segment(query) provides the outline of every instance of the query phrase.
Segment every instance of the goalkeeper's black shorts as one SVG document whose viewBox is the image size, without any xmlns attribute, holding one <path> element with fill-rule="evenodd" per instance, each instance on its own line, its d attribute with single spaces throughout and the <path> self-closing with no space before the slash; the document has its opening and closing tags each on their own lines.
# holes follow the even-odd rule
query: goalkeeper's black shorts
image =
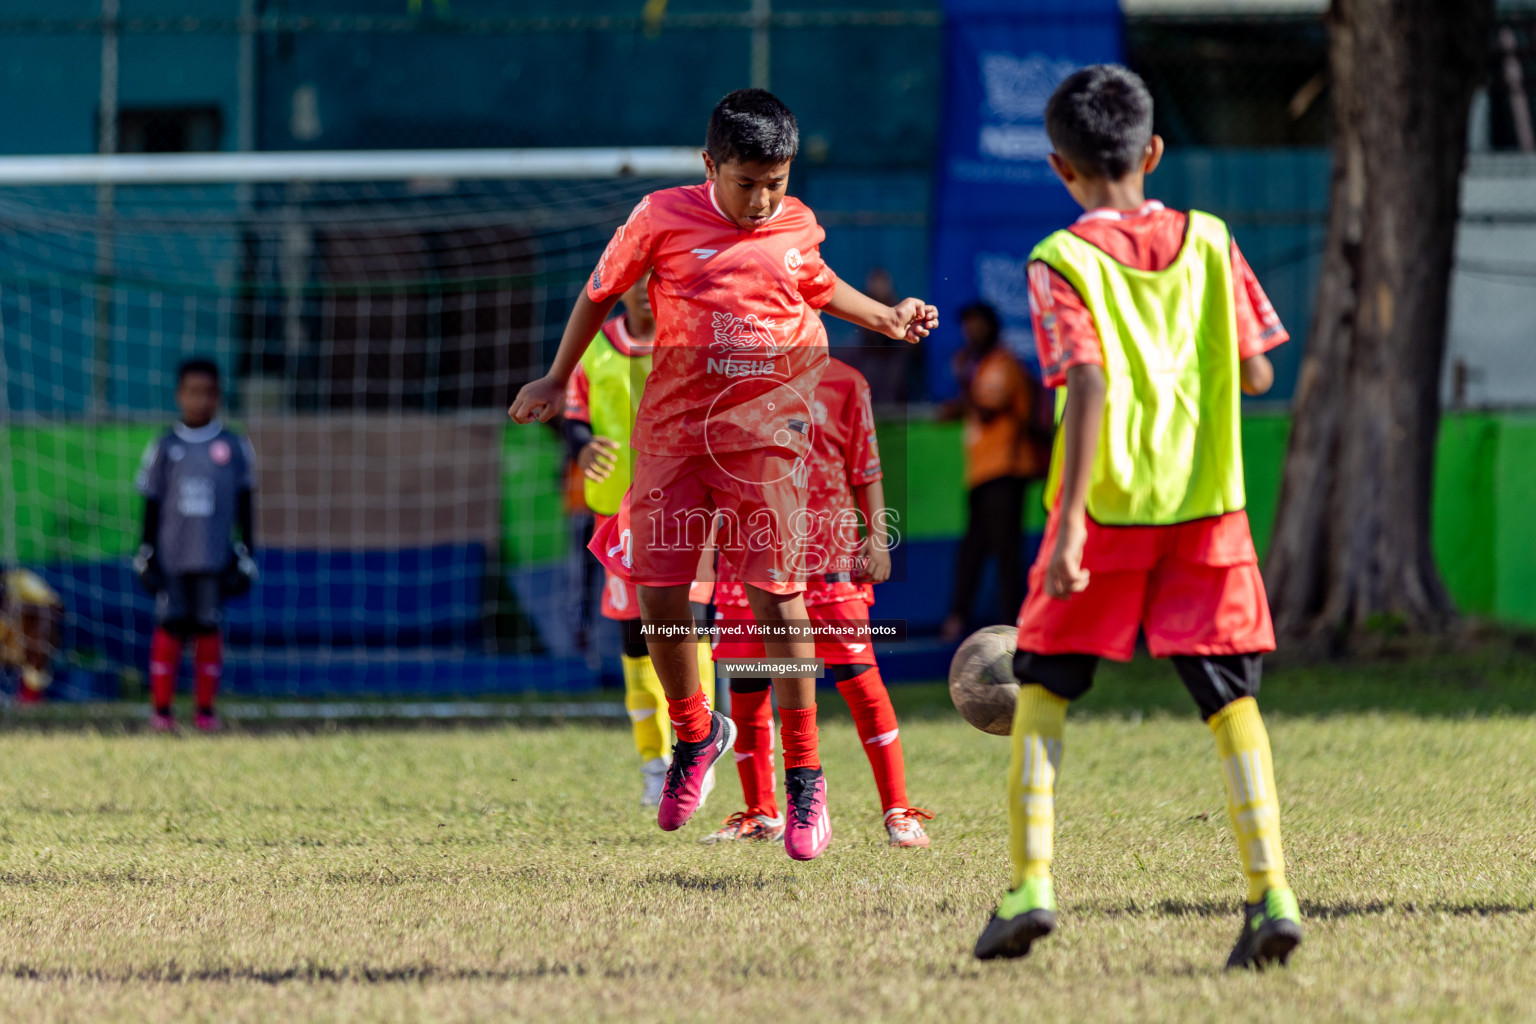
<svg viewBox="0 0 1536 1024">
<path fill-rule="evenodd" d="M 156 608 L 156 623 L 172 634 L 183 636 L 215 632 L 221 627 L 225 592 L 221 573 L 197 573 L 193 574 L 167 574 L 163 587 L 157 595 Z"/>
</svg>

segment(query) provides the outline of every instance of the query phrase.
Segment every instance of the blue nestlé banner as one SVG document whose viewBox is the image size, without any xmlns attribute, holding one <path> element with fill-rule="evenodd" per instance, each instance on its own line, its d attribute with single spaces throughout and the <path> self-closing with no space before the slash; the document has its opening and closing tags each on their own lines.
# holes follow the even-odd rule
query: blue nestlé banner
<svg viewBox="0 0 1536 1024">
<path fill-rule="evenodd" d="M 1043 121 L 1044 106 L 1054 88 L 1068 73 L 1085 64 L 1121 60 L 1122 18 L 1118 0 L 945 0 L 947 27 L 946 95 L 935 201 L 933 300 L 947 317 L 939 335 L 926 346 L 928 387 L 934 398 L 951 398 L 956 388 L 949 361 L 961 342 L 957 311 L 978 298 L 999 309 L 1007 343 L 1034 365 L 1034 346 L 1030 332 L 1025 270 L 1028 253 L 1048 232 L 1067 225 L 1079 212 L 1045 161 L 1050 148 Z"/>
</svg>

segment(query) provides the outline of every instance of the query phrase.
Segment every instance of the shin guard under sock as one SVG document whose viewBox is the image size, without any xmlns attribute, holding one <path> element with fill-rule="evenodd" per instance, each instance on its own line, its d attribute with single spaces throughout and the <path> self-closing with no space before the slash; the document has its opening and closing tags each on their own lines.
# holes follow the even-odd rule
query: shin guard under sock
<svg viewBox="0 0 1536 1024">
<path fill-rule="evenodd" d="M 1011 736 L 1012 747 L 1008 792 L 1013 888 L 1017 889 L 1028 877 L 1049 878 L 1053 848 L 1055 780 L 1061 757 L 1064 724 L 1068 701 L 1047 691 L 1043 686 L 1031 683 L 1020 686 Z"/>
<path fill-rule="evenodd" d="M 871 667 L 863 673 L 837 683 L 837 688 L 847 703 L 875 779 L 881 802 L 882 812 L 898 809 L 905 810 L 910 806 L 906 790 L 903 753 L 895 711 L 877 667 Z"/>
<path fill-rule="evenodd" d="M 735 746 L 735 759 L 748 814 L 778 817 L 774 763 L 775 749 L 771 689 L 748 692 L 731 691 L 731 717 L 738 730 Z"/>
</svg>

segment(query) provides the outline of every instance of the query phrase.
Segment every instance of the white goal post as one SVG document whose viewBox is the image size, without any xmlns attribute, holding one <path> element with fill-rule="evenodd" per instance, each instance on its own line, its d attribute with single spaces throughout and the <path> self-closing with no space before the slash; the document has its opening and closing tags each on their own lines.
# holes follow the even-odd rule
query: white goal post
<svg viewBox="0 0 1536 1024">
<path fill-rule="evenodd" d="M 639 147 L 631 148 L 564 148 L 210 153 L 0 156 L 0 186 L 46 185 L 223 184 L 304 181 L 344 182 L 435 179 L 472 180 L 646 178 L 675 178 L 703 172 L 699 149 L 690 147 Z"/>
<path fill-rule="evenodd" d="M 457 698 L 592 685 L 602 659 L 618 662 L 619 638 L 591 614 L 589 566 L 568 509 L 563 442 L 549 427 L 506 428 L 505 408 L 518 384 L 544 372 L 571 305 L 615 230 L 649 191 L 704 180 L 700 149 L 688 147 L 0 156 L 0 567 L 22 566 L 42 574 L 65 601 L 60 697 L 130 694 L 146 668 L 154 607 L 127 570 L 143 521 L 133 478 L 142 453 L 173 421 L 177 366 L 190 356 L 211 358 L 224 378 L 229 418 L 253 440 L 259 477 L 256 524 L 260 584 L 227 611 L 227 688 L 232 696 Z"/>
</svg>

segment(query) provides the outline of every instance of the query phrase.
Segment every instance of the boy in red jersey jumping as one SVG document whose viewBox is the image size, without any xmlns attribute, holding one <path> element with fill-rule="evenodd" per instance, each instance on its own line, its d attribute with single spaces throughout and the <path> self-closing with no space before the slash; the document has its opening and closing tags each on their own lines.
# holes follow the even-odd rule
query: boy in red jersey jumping
<svg viewBox="0 0 1536 1024">
<path fill-rule="evenodd" d="M 625 312 L 606 322 L 568 381 L 563 426 L 572 458 L 583 474 L 583 499 L 597 518 L 596 529 L 617 512 L 632 479 L 634 454 L 629 445 L 639 401 L 650 370 L 656 326 L 646 289 L 650 274 L 645 274 L 621 296 Z M 640 614 L 635 585 L 606 570 L 600 608 L 602 616 L 619 623 L 622 631 L 621 661 L 625 686 L 625 701 L 643 774 L 642 806 L 659 806 L 667 767 L 667 723 L 663 714 L 665 697 L 640 630 Z M 713 587 L 710 582 L 695 582 L 689 598 L 696 620 L 705 621 Z M 700 645 L 701 684 L 708 704 L 714 706 L 714 674 L 707 647 Z M 706 776 L 704 791 L 712 785 Z"/>
<path fill-rule="evenodd" d="M 906 790 L 903 754 L 895 712 L 876 664 L 872 640 L 866 629 L 874 598 L 872 584 L 888 580 L 891 570 L 889 533 L 869 384 L 857 370 L 834 358 L 830 360 L 813 399 L 814 437 L 809 459 L 806 564 L 811 577 L 805 596 L 810 625 L 817 630 L 815 656 L 828 664 L 839 691 L 848 704 L 876 781 L 884 825 L 892 847 L 927 847 L 930 841 L 921 822 L 933 815 L 911 805 Z M 784 829 L 774 791 L 773 714 L 767 680 L 730 673 L 731 717 L 739 730 L 734 752 L 747 809 L 728 816 L 722 827 L 701 842 L 778 839 Z M 746 634 L 751 617 L 743 584 L 723 579 L 715 588 L 716 624 L 724 631 L 714 648 L 715 664 L 764 657 L 763 641 Z M 858 533 L 861 522 L 868 530 L 862 542 Z"/>
<path fill-rule="evenodd" d="M 807 206 L 785 195 L 790 168 L 799 146 L 794 114 L 768 92 L 751 88 L 727 95 L 711 114 L 704 153 L 707 182 L 646 195 L 615 233 L 575 306 L 549 373 L 521 389 L 508 414 L 518 423 L 549 419 L 561 409 L 566 382 L 618 296 L 650 268 L 649 293 L 658 324 L 655 354 L 631 441 L 636 452 L 635 479 L 619 513 L 594 538 L 589 548 L 615 573 L 636 583 L 650 653 L 663 686 L 676 738 L 657 821 L 668 832 L 682 826 L 696 810 L 705 774 L 735 740 L 735 726 L 709 708 L 700 687 L 688 590 L 701 551 L 713 529 L 719 550 L 743 582 L 757 622 L 773 627 L 807 619 L 803 597 L 807 575 L 790 523 L 805 504 L 805 459 L 810 449 L 811 401 L 828 357 L 818 308 L 890 337 L 918 341 L 937 325 L 937 310 L 912 297 L 887 307 L 839 280 L 818 253 L 825 235 Z M 789 819 L 784 842 L 790 857 L 809 860 L 824 851 L 831 833 L 817 745 L 814 679 L 801 677 L 774 680 L 783 726 Z M 771 658 L 809 661 L 815 648 L 809 640 L 776 638 L 765 644 Z"/>
</svg>

